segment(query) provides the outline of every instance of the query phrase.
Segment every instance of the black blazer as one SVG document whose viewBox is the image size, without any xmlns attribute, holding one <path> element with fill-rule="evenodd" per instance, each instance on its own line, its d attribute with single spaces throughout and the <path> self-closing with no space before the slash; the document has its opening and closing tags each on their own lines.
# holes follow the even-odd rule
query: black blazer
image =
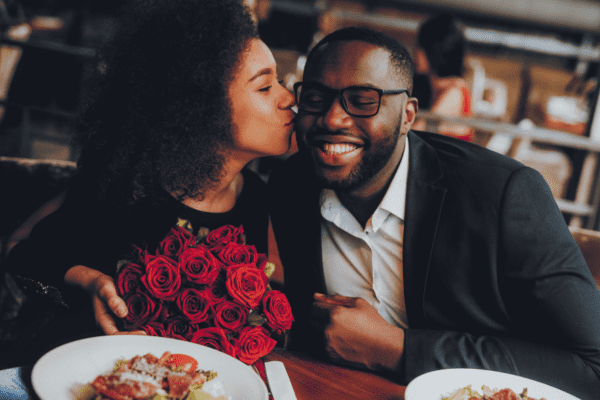
<svg viewBox="0 0 600 400">
<path fill-rule="evenodd" d="M 509 158 L 472 144 L 435 134 L 410 131 L 409 136 L 410 156 L 406 199 L 403 258 L 405 300 L 409 327 L 405 333 L 405 350 L 399 382 L 405 384 L 425 372 L 445 368 L 474 368 L 495 370 L 519 375 L 547 383 L 584 399 L 597 399 L 600 388 L 600 293 L 545 181 L 539 173 Z M 319 187 L 314 177 L 310 160 L 303 154 L 297 154 L 286 161 L 283 167 L 273 172 L 269 182 L 271 217 L 285 274 L 285 291 L 290 300 L 296 321 L 292 330 L 292 342 L 308 344 L 314 349 L 319 338 L 311 331 L 308 321 L 313 292 L 325 292 L 321 261 Z"/>
</svg>

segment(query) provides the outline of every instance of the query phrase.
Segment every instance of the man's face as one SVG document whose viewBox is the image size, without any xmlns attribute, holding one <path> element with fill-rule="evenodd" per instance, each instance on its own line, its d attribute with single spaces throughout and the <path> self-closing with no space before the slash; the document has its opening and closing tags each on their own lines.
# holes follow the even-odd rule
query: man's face
<svg viewBox="0 0 600 400">
<path fill-rule="evenodd" d="M 407 94 L 382 95 L 379 111 L 375 116 L 364 118 L 350 116 L 343 108 L 338 96 L 327 110 L 317 115 L 299 111 L 296 121 L 296 131 L 299 145 L 302 150 L 310 153 L 317 173 L 324 186 L 337 190 L 348 191 L 372 187 L 376 189 L 386 184 L 393 174 L 402 156 L 405 141 L 404 136 L 410 128 L 417 110 L 416 100 L 407 98 Z M 315 82 L 332 89 L 341 89 L 353 86 L 366 86 L 384 90 L 405 89 L 410 85 L 394 74 L 389 51 L 361 41 L 329 42 L 322 47 L 312 57 L 304 72 L 303 82 Z"/>
</svg>

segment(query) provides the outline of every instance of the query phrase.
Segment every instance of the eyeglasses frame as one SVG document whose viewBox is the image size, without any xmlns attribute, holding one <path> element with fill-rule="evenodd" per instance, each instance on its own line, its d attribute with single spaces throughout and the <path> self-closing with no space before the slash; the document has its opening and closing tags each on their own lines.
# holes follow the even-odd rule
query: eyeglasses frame
<svg viewBox="0 0 600 400">
<path fill-rule="evenodd" d="M 369 118 L 377 115 L 380 109 L 381 99 L 383 95 L 393 95 L 405 93 L 410 97 L 410 91 L 407 89 L 394 89 L 386 90 L 365 86 L 351 86 L 340 89 L 333 89 L 321 84 L 316 85 L 321 86 L 326 90 L 335 95 L 332 100 L 332 103 L 322 111 L 319 112 L 315 111 L 308 111 L 301 108 L 297 90 L 306 82 L 296 82 L 293 86 L 296 103 L 298 107 L 298 110 L 308 114 L 317 115 L 325 114 L 335 99 L 335 98 L 339 98 L 343 109 L 349 115 L 356 118 Z M 343 93 L 346 89 L 367 89 L 375 91 L 379 94 L 379 101 L 375 113 L 368 115 L 355 115 L 349 111 Z"/>
</svg>

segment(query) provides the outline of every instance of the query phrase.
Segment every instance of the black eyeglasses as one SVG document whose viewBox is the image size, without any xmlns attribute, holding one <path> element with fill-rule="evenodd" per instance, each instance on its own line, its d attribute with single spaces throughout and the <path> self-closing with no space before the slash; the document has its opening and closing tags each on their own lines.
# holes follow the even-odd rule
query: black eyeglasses
<svg viewBox="0 0 600 400">
<path fill-rule="evenodd" d="M 410 92 L 406 89 L 390 90 L 384 90 L 376 88 L 356 86 L 349 87 L 338 90 L 330 88 L 315 82 L 296 82 L 294 86 L 296 101 L 299 110 L 311 114 L 323 114 L 328 110 L 335 98 L 339 96 L 341 100 L 341 104 L 345 112 L 352 116 L 361 118 L 372 117 L 378 113 L 380 106 L 382 95 L 392 95 L 406 93 L 410 96 Z"/>
</svg>

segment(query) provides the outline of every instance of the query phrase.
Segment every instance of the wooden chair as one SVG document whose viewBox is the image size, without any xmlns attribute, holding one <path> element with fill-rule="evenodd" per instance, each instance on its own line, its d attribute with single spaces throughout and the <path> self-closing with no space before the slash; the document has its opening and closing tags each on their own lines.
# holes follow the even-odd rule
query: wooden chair
<svg viewBox="0 0 600 400">
<path fill-rule="evenodd" d="M 600 289 L 600 232 L 588 229 L 571 227 L 570 230 L 574 238 L 581 250 L 585 260 L 596 282 L 599 289 Z"/>
</svg>

